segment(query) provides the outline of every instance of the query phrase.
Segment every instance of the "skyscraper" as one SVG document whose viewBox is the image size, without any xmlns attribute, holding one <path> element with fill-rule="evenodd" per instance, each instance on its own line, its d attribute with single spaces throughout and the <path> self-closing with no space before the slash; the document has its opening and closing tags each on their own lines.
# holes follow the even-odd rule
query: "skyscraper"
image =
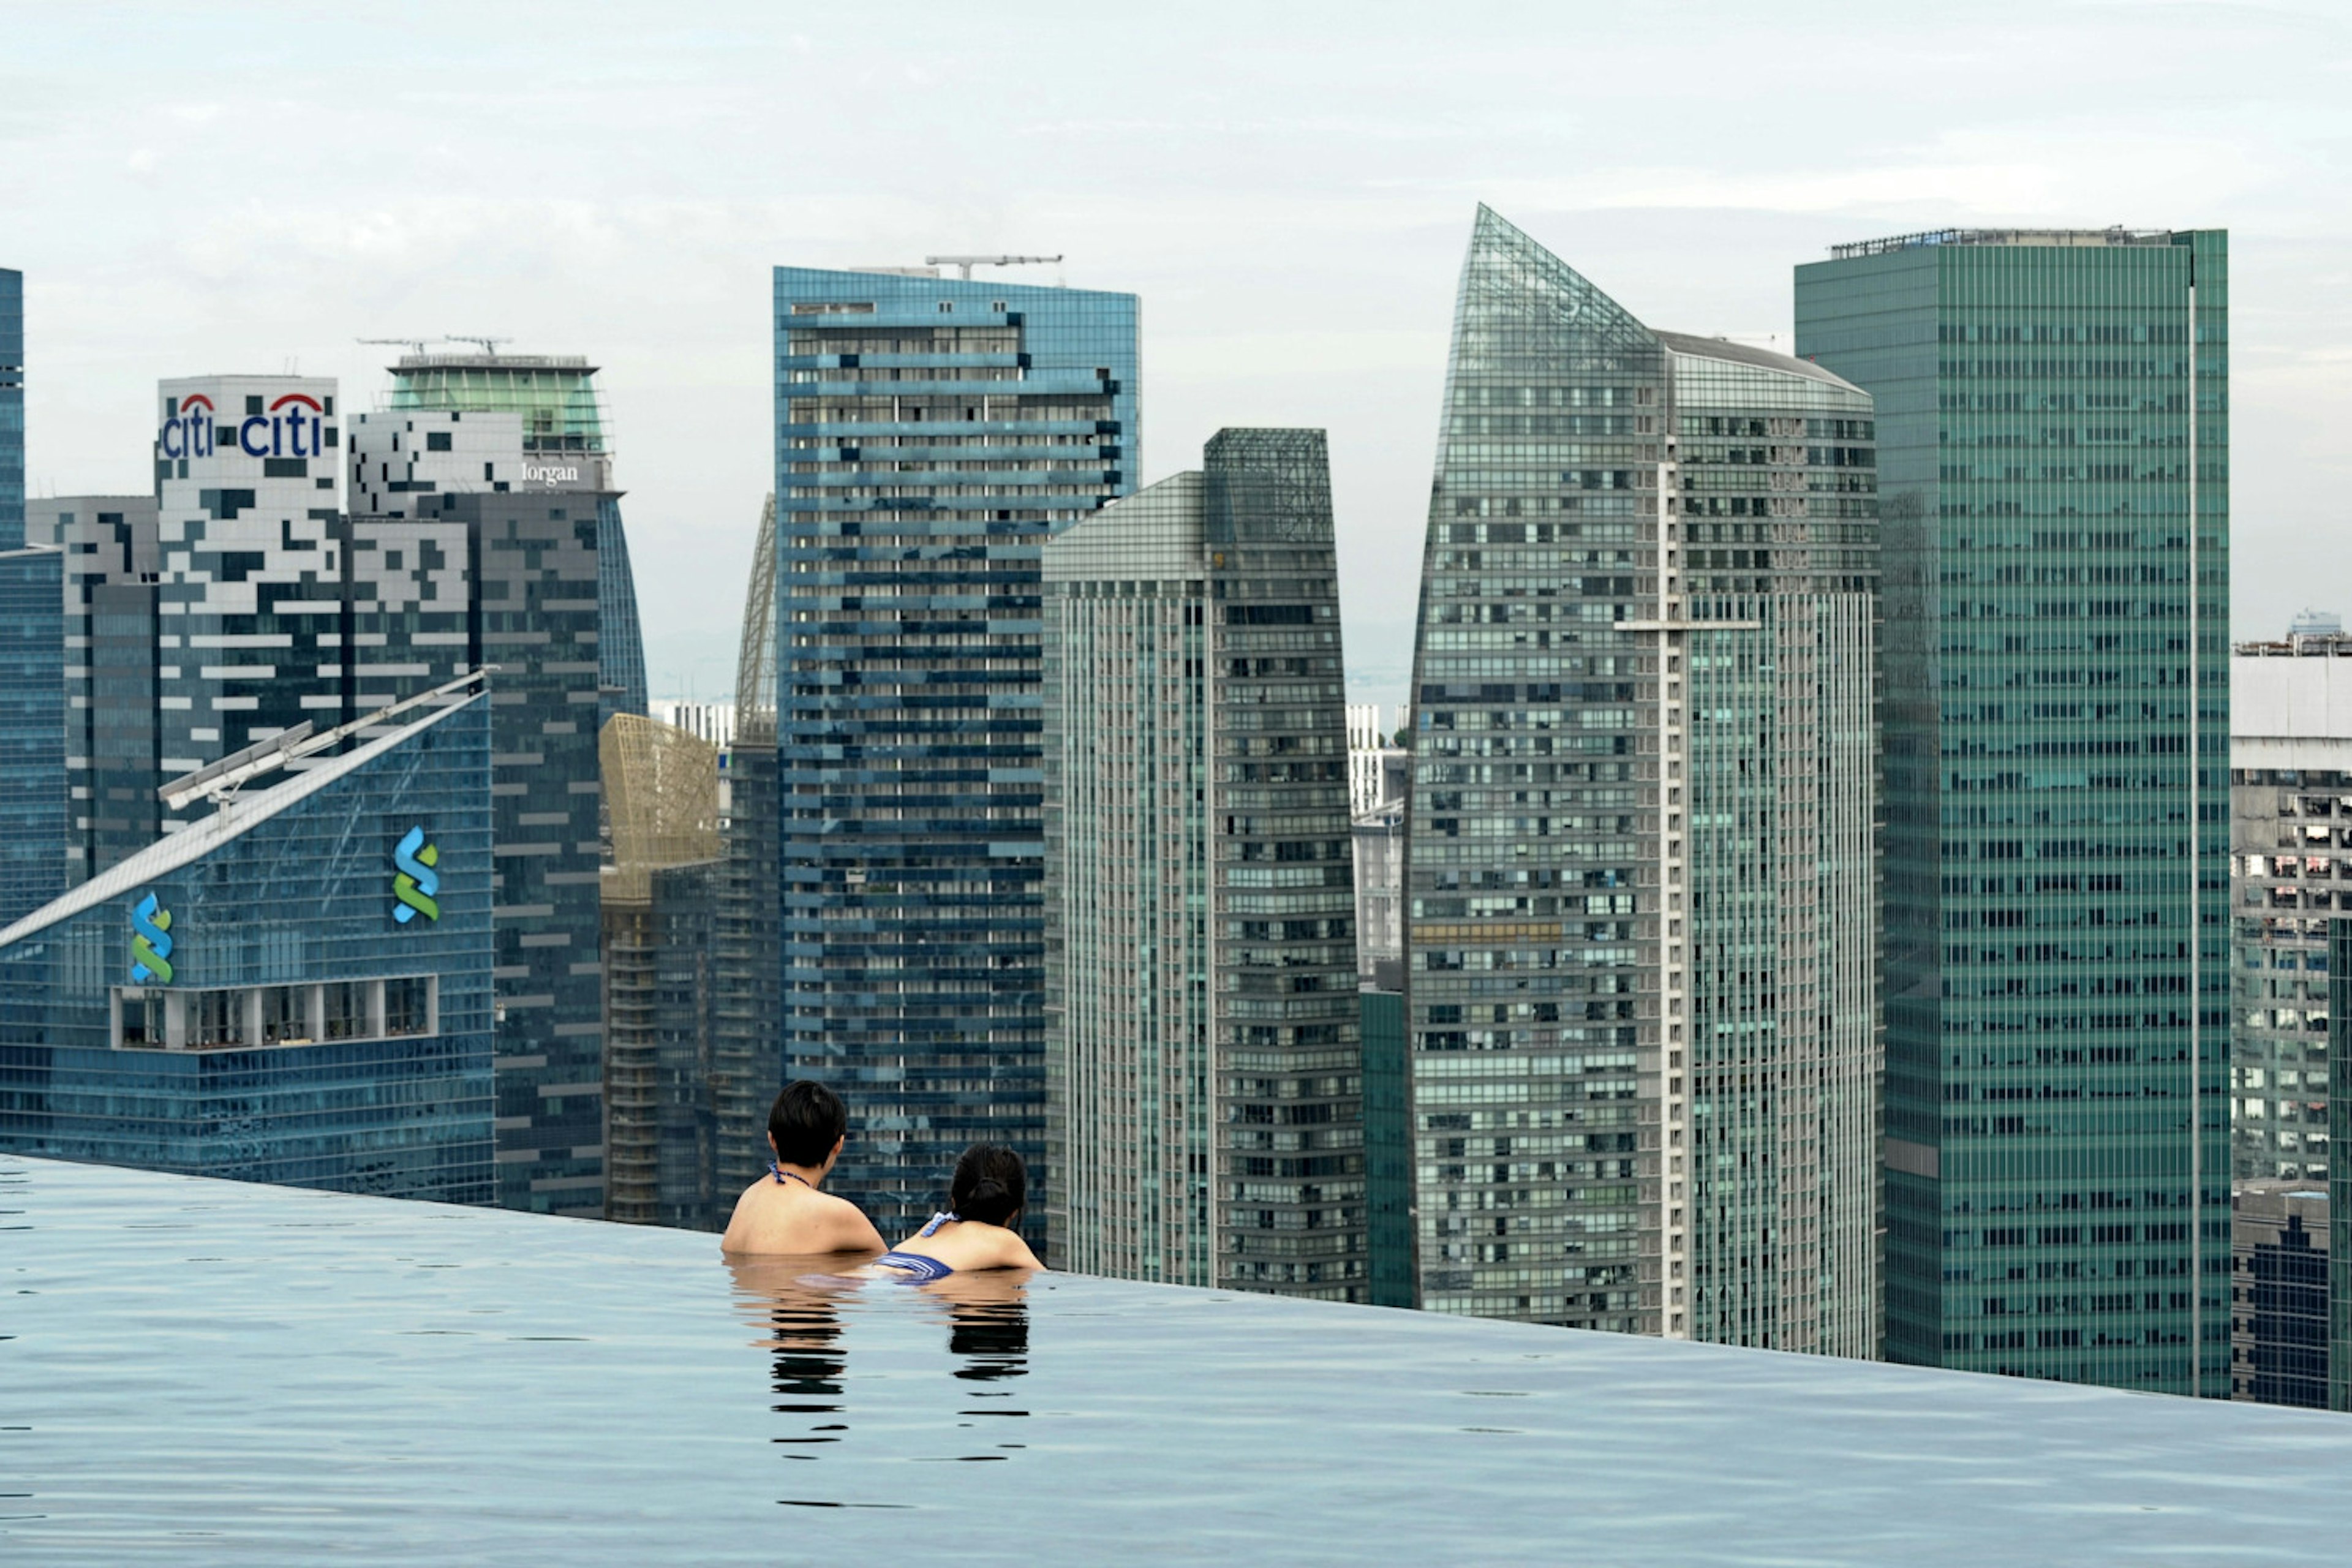
<svg viewBox="0 0 2352 1568">
<path fill-rule="evenodd" d="M 2228 1394 L 2228 279 L 2221 231 L 1944 230 L 1843 246 L 1795 274 L 1798 352 L 1870 390 L 1877 401 L 1886 556 L 1886 1354 L 1899 1361 L 2218 1397 Z"/>
<path fill-rule="evenodd" d="M 501 1203 L 510 1207 L 589 1215 L 605 1213 L 604 980 L 601 946 L 599 729 L 609 715 L 645 710 L 642 645 L 613 470 L 614 455 L 593 365 L 582 356 L 424 353 L 400 358 L 384 406 L 350 419 L 353 540 L 395 565 L 426 545 L 410 534 L 426 530 L 436 559 L 464 563 L 467 583 L 398 606 L 403 623 L 382 627 L 390 645 L 408 644 L 409 679 L 427 681 L 434 659 L 467 647 L 494 668 L 494 824 L 499 894 L 499 1076 Z"/>
<path fill-rule="evenodd" d="M 12 551 L 25 544 L 26 465 L 24 401 L 25 347 L 22 272 L 0 268 L 0 551 Z"/>
<path fill-rule="evenodd" d="M 601 886 L 605 996 L 604 1070 L 606 1156 L 605 1218 L 684 1228 L 723 1229 L 739 1191 L 718 1186 L 718 1076 L 714 1068 L 715 915 L 724 862 L 720 835 L 719 754 L 715 746 L 641 714 L 615 714 L 598 737 L 613 850 Z"/>
<path fill-rule="evenodd" d="M 48 541 L 28 542 L 26 526 L 23 291 L 21 272 L 0 268 L 0 926 L 14 921 L 63 890 L 66 788 L 63 738 L 64 639 L 61 556 Z"/>
<path fill-rule="evenodd" d="M 65 647 L 63 552 L 52 544 L 0 547 L 0 926 L 21 918 L 64 890 L 66 885 L 67 794 L 65 751 Z"/>
<path fill-rule="evenodd" d="M 443 423 L 423 433 L 430 449 L 407 448 L 410 491 L 562 489 L 593 495 L 597 530 L 600 714 L 646 712 L 647 690 L 641 627 L 618 492 L 612 486 L 613 456 L 594 366 L 582 356 L 436 353 L 404 355 L 390 371 L 394 379 L 385 410 L 374 419 L 423 413 L 512 416 L 520 443 L 520 461 L 508 456 L 508 431 L 501 420 L 494 446 Z M 380 487 L 352 495 L 353 512 L 391 512 Z M 487 463 L 479 480 L 471 472 L 477 458 Z"/>
<path fill-rule="evenodd" d="M 206 376 L 163 381 L 154 458 L 159 507 L 156 698 L 157 784 L 304 723 L 327 730 L 352 717 L 342 630 L 339 421 L 333 380 L 284 376 Z M 161 831 L 173 833 L 210 809 L 200 801 L 161 817 Z"/>
<path fill-rule="evenodd" d="M 64 751 L 68 795 L 64 854 L 66 881 L 75 885 L 151 844 L 161 835 L 161 807 L 154 790 L 162 778 L 158 721 L 160 554 L 157 499 L 151 495 L 42 498 L 28 503 L 28 531 L 35 539 L 55 542 L 63 554 L 62 608 L 65 641 Z"/>
<path fill-rule="evenodd" d="M 1042 1168 L 1044 1096 L 1040 552 L 1045 541 L 1133 488 L 1138 465 L 1137 301 L 1133 296 L 910 274 L 778 268 L 774 275 L 777 447 L 778 786 L 782 799 L 783 1000 L 790 1070 L 831 1081 L 848 1100 L 854 1140 L 834 1183 L 890 1232 L 919 1224 L 941 1195 L 954 1157 L 975 1138 L 1012 1142 L 1030 1161 L 1041 1214 L 1053 1173 Z"/>
<path fill-rule="evenodd" d="M 1209 442 L 1202 469 L 1160 481 L 1055 537 L 1044 550 L 1048 1160 L 1055 1266 L 1130 1278 L 1349 1300 L 1368 1300 L 1360 1027 L 1356 989 L 1343 668 L 1325 436 L 1318 430 L 1225 429 Z"/>
<path fill-rule="evenodd" d="M 746 589 L 733 706 L 736 727 L 726 751 L 722 794 L 724 865 L 718 898 L 713 945 L 716 968 L 713 1051 L 717 1125 L 716 1179 L 721 1193 L 738 1192 L 763 1171 L 765 1118 L 773 1095 L 785 1079 L 777 938 L 782 916 L 776 775 L 775 507 L 772 494 L 762 503 Z"/>
<path fill-rule="evenodd" d="M 2239 646 L 2231 661 L 2231 1024 L 2229 1037 L 2232 1181 L 2323 1182 L 2330 1174 L 2327 926 L 2340 913 L 2352 913 L 2352 889 L 2336 885 L 2352 876 L 2352 637 L 2333 634 Z"/>
<path fill-rule="evenodd" d="M 1427 535 L 1412 692 L 1405 915 L 1420 1304 L 1433 1310 L 1852 1355 L 1875 1345 L 1876 974 L 1874 746 L 1876 569 L 1870 398 L 1820 367 L 1730 342 L 1653 331 L 1529 237 L 1481 207 L 1462 278 Z"/>
</svg>

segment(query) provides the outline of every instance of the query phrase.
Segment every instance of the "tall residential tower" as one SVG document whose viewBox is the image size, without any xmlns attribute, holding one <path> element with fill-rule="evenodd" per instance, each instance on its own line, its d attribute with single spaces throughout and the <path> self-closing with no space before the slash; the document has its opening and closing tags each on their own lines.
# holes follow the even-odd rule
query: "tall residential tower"
<svg viewBox="0 0 2352 1568">
<path fill-rule="evenodd" d="M 2228 904 L 2229 754 L 2227 242 L 2221 231 L 1939 230 L 1841 247 L 1795 273 L 1798 352 L 1868 389 L 1876 400 L 1886 570 L 1886 1355 L 1898 1361 L 2217 1397 L 2229 1392 Z"/>
<path fill-rule="evenodd" d="M 1134 296 L 909 273 L 775 269 L 778 786 L 782 797 L 782 989 L 789 1071 L 825 1079 L 847 1099 L 856 1138 L 834 1182 L 889 1233 L 904 1232 L 935 1207 L 956 1154 L 976 1138 L 1012 1142 L 1032 1162 L 1033 1190 L 1043 1199 L 1054 1177 L 1042 1167 L 1045 1089 L 1040 555 L 1045 541 L 1133 488 L 1138 465 L 1137 310 Z"/>
<path fill-rule="evenodd" d="M 1528 237 L 1482 206 L 1463 273 L 1425 549 L 1413 686 L 1406 881 L 1407 994 L 1420 1302 L 1433 1310 L 1846 1355 L 1876 1350 L 1877 1022 L 1874 707 L 1876 552 L 1870 397 L 1822 368 L 1739 344 L 1653 331 Z"/>
<path fill-rule="evenodd" d="M 1224 429 L 1209 442 L 1202 469 L 1162 479 L 1053 539 L 1045 548 L 1047 1084 L 1053 1263 L 1089 1273 L 1348 1300 L 1368 1300 L 1362 1099 L 1339 609 L 1325 439 L 1320 430 Z"/>
</svg>

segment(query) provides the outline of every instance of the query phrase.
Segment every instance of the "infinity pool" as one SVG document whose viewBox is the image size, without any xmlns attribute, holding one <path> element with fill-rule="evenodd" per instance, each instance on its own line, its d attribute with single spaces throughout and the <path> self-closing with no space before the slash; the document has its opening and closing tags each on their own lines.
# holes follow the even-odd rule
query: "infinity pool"
<svg viewBox="0 0 2352 1568">
<path fill-rule="evenodd" d="M 963 1279 L 935 1288 L 810 1284 L 810 1265 L 728 1268 L 710 1237 L 0 1158 L 0 1563 L 818 1563 L 931 1555 L 960 1563 L 1113 1563 L 1137 1562 L 1661 1564 L 2329 1563 L 2352 1553 L 2352 1418 L 1059 1276 Z"/>
</svg>

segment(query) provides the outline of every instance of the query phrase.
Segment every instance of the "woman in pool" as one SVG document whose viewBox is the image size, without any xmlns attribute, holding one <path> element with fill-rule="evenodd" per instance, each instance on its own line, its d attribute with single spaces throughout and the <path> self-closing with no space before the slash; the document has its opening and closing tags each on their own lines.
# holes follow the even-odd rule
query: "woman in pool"
<svg viewBox="0 0 2352 1568">
<path fill-rule="evenodd" d="M 903 1241 L 864 1271 L 883 1278 L 898 1278 L 913 1283 L 926 1283 L 960 1272 L 1043 1267 L 1015 1229 L 1025 1205 L 1025 1168 L 1017 1152 L 1000 1144 L 976 1143 L 958 1160 L 951 1181 L 950 1211 L 936 1215 L 917 1235 Z"/>
</svg>

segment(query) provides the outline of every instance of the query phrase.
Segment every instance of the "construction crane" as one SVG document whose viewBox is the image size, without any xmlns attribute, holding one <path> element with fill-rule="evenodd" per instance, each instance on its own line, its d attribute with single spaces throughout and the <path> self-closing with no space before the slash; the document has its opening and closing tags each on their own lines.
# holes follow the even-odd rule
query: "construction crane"
<svg viewBox="0 0 2352 1568">
<path fill-rule="evenodd" d="M 971 280 L 973 265 L 1003 266 L 1037 264 L 1059 264 L 1065 258 L 1061 256 L 988 255 L 933 255 L 925 258 L 926 264 L 930 266 L 953 265 L 959 268 L 962 280 Z"/>
<path fill-rule="evenodd" d="M 421 356 L 425 353 L 428 340 L 410 338 L 393 338 L 389 339 L 359 339 L 354 342 L 363 345 L 394 345 L 411 348 L 416 355 Z"/>
<path fill-rule="evenodd" d="M 443 341 L 446 342 L 477 344 L 480 346 L 486 356 L 495 358 L 496 345 L 515 340 L 509 337 L 492 337 L 478 335 L 445 334 Z"/>
</svg>

